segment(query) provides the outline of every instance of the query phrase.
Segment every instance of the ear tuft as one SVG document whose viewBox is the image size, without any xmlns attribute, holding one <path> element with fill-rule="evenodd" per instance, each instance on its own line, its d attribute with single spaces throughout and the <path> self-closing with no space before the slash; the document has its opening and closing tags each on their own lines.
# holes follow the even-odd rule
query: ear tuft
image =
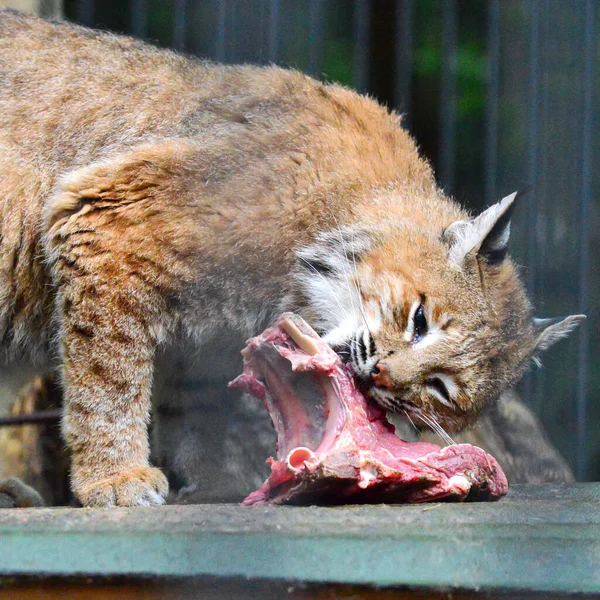
<svg viewBox="0 0 600 600">
<path fill-rule="evenodd" d="M 568 336 L 586 317 L 585 315 L 572 315 L 565 317 L 560 317 L 543 319 L 533 318 L 533 326 L 537 339 L 535 349 L 540 352 L 546 350 L 559 340 Z"/>
</svg>

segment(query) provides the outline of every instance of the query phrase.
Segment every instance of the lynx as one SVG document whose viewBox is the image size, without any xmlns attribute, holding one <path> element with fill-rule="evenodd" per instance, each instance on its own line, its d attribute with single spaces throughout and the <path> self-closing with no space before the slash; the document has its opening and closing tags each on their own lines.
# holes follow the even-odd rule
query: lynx
<svg viewBox="0 0 600 600">
<path fill-rule="evenodd" d="M 514 193 L 475 218 L 442 193 L 398 115 L 342 86 L 322 84 L 300 73 L 274 67 L 224 66 L 189 58 L 127 38 L 2 11 L 0 15 L 0 227 L 0 333 L 8 358 L 24 357 L 59 369 L 64 395 L 63 433 L 72 455 L 71 488 L 85 506 L 128 506 L 162 504 L 169 488 L 164 474 L 150 464 L 148 432 L 152 396 L 157 416 L 180 417 L 189 405 L 201 408 L 210 423 L 212 406 L 225 402 L 220 382 L 239 371 L 238 353 L 245 338 L 258 333 L 286 309 L 300 313 L 348 360 L 374 400 L 390 410 L 407 413 L 435 427 L 457 430 L 468 424 L 509 385 L 516 381 L 538 354 L 575 327 L 582 317 L 537 321 L 507 252 Z M 185 427 L 165 443 L 174 474 L 185 481 L 187 463 L 219 441 L 217 419 L 213 439 L 192 440 Z M 192 371 L 201 394 L 184 382 Z M 154 435 L 169 437 L 167 427 Z"/>
</svg>

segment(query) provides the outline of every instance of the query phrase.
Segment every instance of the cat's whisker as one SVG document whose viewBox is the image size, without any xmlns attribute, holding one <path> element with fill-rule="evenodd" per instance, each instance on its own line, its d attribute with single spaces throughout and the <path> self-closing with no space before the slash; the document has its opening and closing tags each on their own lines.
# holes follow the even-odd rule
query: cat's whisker
<svg viewBox="0 0 600 600">
<path fill-rule="evenodd" d="M 419 418 L 435 432 L 446 444 L 451 445 L 455 445 L 456 443 L 437 421 L 434 418 L 419 410 L 413 410 L 414 414 Z"/>
<path fill-rule="evenodd" d="M 402 409 L 407 418 L 417 434 L 420 435 L 420 432 L 418 428 L 412 419 L 408 411 L 404 409 Z"/>
</svg>

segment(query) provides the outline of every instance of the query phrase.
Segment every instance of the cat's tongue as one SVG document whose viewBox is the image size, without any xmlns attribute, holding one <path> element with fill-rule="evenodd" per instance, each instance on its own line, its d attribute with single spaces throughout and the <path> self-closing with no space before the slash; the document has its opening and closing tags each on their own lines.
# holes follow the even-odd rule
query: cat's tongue
<svg viewBox="0 0 600 600">
<path fill-rule="evenodd" d="M 229 385 L 240 388 L 263 401 L 271 416 L 278 438 L 276 459 L 270 459 L 271 473 L 261 488 L 247 497 L 244 504 L 282 503 L 303 504 L 334 504 L 354 502 L 420 502 L 446 500 L 496 499 L 507 492 L 507 480 L 496 460 L 479 448 L 466 444 L 455 445 L 444 448 L 428 443 L 408 443 L 397 437 L 382 410 L 370 404 L 358 390 L 349 371 L 334 351 L 297 315 L 286 313 L 279 318 L 275 327 L 250 340 L 243 351 L 245 371 Z"/>
</svg>

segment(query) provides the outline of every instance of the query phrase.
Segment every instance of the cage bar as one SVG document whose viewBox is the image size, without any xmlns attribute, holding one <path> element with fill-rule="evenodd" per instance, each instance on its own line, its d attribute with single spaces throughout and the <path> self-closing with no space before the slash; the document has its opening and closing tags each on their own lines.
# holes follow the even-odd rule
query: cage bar
<svg viewBox="0 0 600 600">
<path fill-rule="evenodd" d="M 240 61 L 238 42 L 238 24 L 239 18 L 238 11 L 239 3 L 235 0 L 229 3 L 228 12 L 228 17 L 229 21 L 228 26 L 228 31 L 226 61 L 234 63 Z"/>
<path fill-rule="evenodd" d="M 556 35 L 556 28 L 551 20 L 557 17 L 552 12 L 552 0 L 536 0 L 539 21 L 538 38 L 538 75 L 539 81 L 537 111 L 538 135 L 537 145 L 536 198 L 536 210 L 533 219 L 529 224 L 532 235 L 527 240 L 535 245 L 535 297 L 532 297 L 538 306 L 543 310 L 547 293 L 546 277 L 550 274 L 547 272 L 551 230 L 549 226 L 549 214 L 552 210 L 548 198 L 554 191 L 550 188 L 554 174 L 550 165 L 555 158 L 548 144 L 548 133 L 551 129 L 552 114 L 548 106 L 557 101 L 557 95 L 552 82 L 551 66 L 552 62 L 551 50 L 552 36 Z M 548 375 L 543 369 L 536 379 L 533 398 L 535 411 L 542 418 L 547 393 Z"/>
<path fill-rule="evenodd" d="M 454 186 L 456 143 L 456 101 L 457 53 L 457 30 L 458 24 L 456 0 L 444 0 L 442 7 L 442 70 L 440 111 L 439 181 L 446 192 L 452 193 Z"/>
<path fill-rule="evenodd" d="M 148 18 L 149 0 L 132 0 L 131 7 L 131 32 L 136 37 L 144 39 L 148 37 Z"/>
<path fill-rule="evenodd" d="M 173 40 L 173 45 L 176 50 L 185 50 L 186 20 L 188 8 L 188 0 L 174 0 Z"/>
<path fill-rule="evenodd" d="M 77 0 L 75 7 L 75 18 L 77 22 L 83 25 L 90 26 L 94 25 L 95 5 L 95 0 Z"/>
<path fill-rule="evenodd" d="M 412 71 L 413 49 L 414 5 L 414 0 L 398 0 L 396 4 L 396 69 L 395 102 L 397 108 L 403 115 L 403 126 L 410 128 L 412 103 Z"/>
<path fill-rule="evenodd" d="M 582 314 L 589 310 L 590 274 L 590 252 L 592 189 L 592 145 L 594 78 L 595 31 L 594 4 L 593 0 L 585 0 L 584 49 L 584 72 L 581 182 L 582 180 L 580 230 L 579 234 L 580 248 L 579 275 L 579 310 Z M 587 407 L 589 387 L 589 327 L 584 326 L 579 333 L 578 362 L 577 409 L 576 430 L 577 437 L 576 456 L 576 473 L 579 480 L 585 479 L 587 462 Z"/>
<path fill-rule="evenodd" d="M 310 0 L 309 46 L 309 73 L 317 78 L 321 75 L 323 51 L 324 17 L 324 5 L 323 0 Z"/>
<path fill-rule="evenodd" d="M 361 92 L 366 92 L 368 88 L 369 79 L 368 75 L 369 71 L 369 66 L 370 20 L 370 5 L 368 0 L 355 0 L 354 5 L 353 53 L 353 84 L 356 89 Z"/>
<path fill-rule="evenodd" d="M 500 64 L 500 0 L 490 0 L 488 7 L 487 58 L 487 95 L 485 125 L 485 166 L 484 170 L 485 184 L 485 199 L 488 205 L 497 200 L 497 168 L 498 146 L 498 112 L 500 80 L 499 70 Z"/>
<path fill-rule="evenodd" d="M 527 221 L 529 233 L 526 244 L 527 269 L 526 274 L 526 285 L 529 297 L 534 301 L 536 288 L 536 268 L 537 250 L 536 246 L 537 196 L 536 181 L 538 170 L 538 132 L 539 76 L 539 8 L 537 0 L 530 0 L 530 7 L 528 86 L 528 128 L 527 137 L 528 141 L 527 176 L 531 189 L 527 196 Z M 533 393 L 533 374 L 529 374 L 525 377 L 523 387 L 526 399 L 530 403 Z"/>
<path fill-rule="evenodd" d="M 270 62 L 277 63 L 279 59 L 280 43 L 279 29 L 280 11 L 280 0 L 270 0 L 269 24 L 268 35 L 268 55 Z"/>
<path fill-rule="evenodd" d="M 530 298 L 534 299 L 536 288 L 536 265 L 537 253 L 535 227 L 537 216 L 537 192 L 535 184 L 539 166 L 538 145 L 538 126 L 540 94 L 539 89 L 539 75 L 540 17 L 538 0 L 532 0 L 530 18 L 530 40 L 528 86 L 529 97 L 528 118 L 528 178 L 533 187 L 528 197 L 527 213 L 530 230 L 527 246 L 527 286 Z"/>
<path fill-rule="evenodd" d="M 215 43 L 215 57 L 218 62 L 225 62 L 227 31 L 227 0 L 219 0 L 218 4 L 217 27 Z"/>
</svg>

